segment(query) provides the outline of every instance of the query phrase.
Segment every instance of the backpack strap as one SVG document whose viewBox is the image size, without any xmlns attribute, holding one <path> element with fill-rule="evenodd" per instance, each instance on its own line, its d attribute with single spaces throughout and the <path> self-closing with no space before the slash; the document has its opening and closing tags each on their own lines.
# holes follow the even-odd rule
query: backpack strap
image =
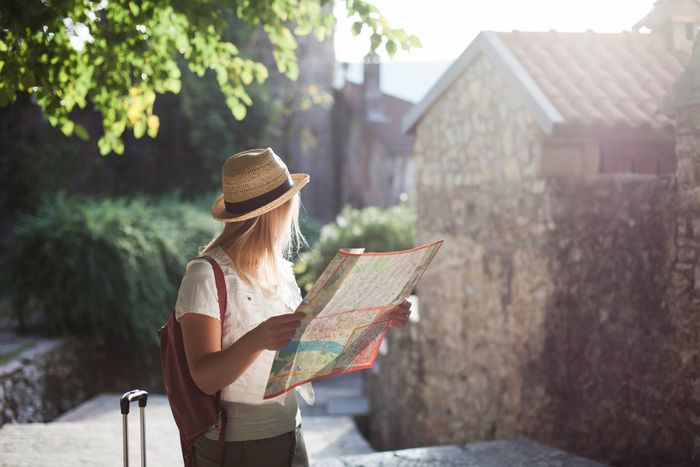
<svg viewBox="0 0 700 467">
<path fill-rule="evenodd" d="M 227 306 L 227 291 L 223 271 L 215 259 L 207 255 L 199 257 L 208 261 L 212 266 L 214 273 L 217 291 L 220 315 L 221 329 L 221 346 L 223 350 L 224 325 L 225 313 Z M 219 406 L 221 394 L 221 389 L 214 395 L 216 403 L 219 408 L 219 414 L 221 418 L 221 424 L 218 442 L 218 456 L 220 465 L 223 465 L 223 459 L 225 435 L 227 427 L 227 412 Z"/>
<path fill-rule="evenodd" d="M 225 312 L 227 305 L 227 294 L 225 281 L 223 272 L 217 261 L 210 256 L 206 255 L 199 257 L 206 260 L 213 266 L 214 273 L 217 291 L 220 315 L 221 326 L 223 331 L 223 328 L 225 316 Z M 223 332 L 222 333 L 222 345 L 223 343 Z"/>
</svg>

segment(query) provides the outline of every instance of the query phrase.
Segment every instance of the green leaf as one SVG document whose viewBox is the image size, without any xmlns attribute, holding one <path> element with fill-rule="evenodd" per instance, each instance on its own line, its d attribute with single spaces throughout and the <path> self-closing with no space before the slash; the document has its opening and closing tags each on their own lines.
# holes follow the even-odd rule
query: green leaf
<svg viewBox="0 0 700 467">
<path fill-rule="evenodd" d="M 76 136 L 85 141 L 89 140 L 90 135 L 89 134 L 87 130 L 83 125 L 79 124 L 75 124 L 74 132 Z"/>
<path fill-rule="evenodd" d="M 298 63 L 295 61 L 289 61 L 287 70 L 285 74 L 290 80 L 295 81 L 298 79 L 299 75 L 299 70 Z"/>
<path fill-rule="evenodd" d="M 262 83 L 268 78 L 269 72 L 266 67 L 262 64 L 257 62 L 254 72 L 258 83 Z"/>
<path fill-rule="evenodd" d="M 111 145 L 106 135 L 102 135 L 98 140 L 98 145 L 99 151 L 102 156 L 106 156 L 110 151 L 111 153 Z"/>
<path fill-rule="evenodd" d="M 240 121 L 244 119 L 247 111 L 245 106 L 235 97 L 230 97 L 226 99 L 226 103 L 232 112 L 235 119 Z"/>
<path fill-rule="evenodd" d="M 250 85 L 253 80 L 253 70 L 249 67 L 247 67 L 242 70 L 241 71 L 241 81 L 246 85 Z"/>
<path fill-rule="evenodd" d="M 394 41 L 390 40 L 386 42 L 385 47 L 385 48 L 387 52 L 390 57 L 393 57 L 396 52 L 396 45 Z"/>
<path fill-rule="evenodd" d="M 145 133 L 147 128 L 146 120 L 145 118 L 141 118 L 135 123 L 133 132 L 136 139 L 137 138 L 138 139 L 142 137 Z"/>
<path fill-rule="evenodd" d="M 360 21 L 356 21 L 358 22 L 353 23 L 352 28 L 352 33 L 354 36 L 358 36 L 361 32 L 364 25 L 364 23 Z"/>
<path fill-rule="evenodd" d="M 178 51 L 183 54 L 188 53 L 191 49 L 188 39 L 187 35 L 182 33 L 175 34 L 175 45 Z"/>
<path fill-rule="evenodd" d="M 148 133 L 150 137 L 154 138 L 157 136 L 160 124 L 160 119 L 155 115 L 149 115 L 146 120 L 146 124 L 148 128 Z"/>
<path fill-rule="evenodd" d="M 73 132 L 75 125 L 76 124 L 72 121 L 67 119 L 64 119 L 62 123 L 60 128 L 62 133 L 67 136 L 72 136 Z"/>
<path fill-rule="evenodd" d="M 382 36 L 381 35 L 377 33 L 373 33 L 370 38 L 371 44 L 371 51 L 375 51 L 379 46 L 382 40 Z"/>
<path fill-rule="evenodd" d="M 309 23 L 302 23 L 301 25 L 297 25 L 294 30 L 294 34 L 300 36 L 304 36 L 309 34 L 313 29 L 313 24 Z"/>
<path fill-rule="evenodd" d="M 421 41 L 418 37 L 414 35 L 410 35 L 408 38 L 408 45 L 409 47 L 422 48 L 423 46 Z"/>
<path fill-rule="evenodd" d="M 119 155 L 123 155 L 124 151 L 124 145 L 123 140 L 119 139 L 115 139 L 112 144 L 112 147 L 115 152 Z"/>
</svg>

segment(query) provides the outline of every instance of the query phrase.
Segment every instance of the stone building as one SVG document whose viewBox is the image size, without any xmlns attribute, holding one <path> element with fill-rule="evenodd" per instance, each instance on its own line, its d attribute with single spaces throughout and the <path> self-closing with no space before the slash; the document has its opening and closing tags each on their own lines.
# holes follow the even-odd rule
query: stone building
<svg viewBox="0 0 700 467">
<path fill-rule="evenodd" d="M 332 122 L 333 134 L 333 152 L 336 163 L 336 200 L 339 208 L 346 204 L 359 208 L 367 206 L 391 206 L 398 203 L 403 193 L 412 198 L 414 194 L 415 173 L 412 152 L 414 136 L 401 132 L 401 120 L 412 105 L 409 101 L 383 92 L 380 86 L 381 65 L 376 57 L 368 56 L 364 64 L 362 85 L 347 81 L 335 92 Z"/>
<path fill-rule="evenodd" d="M 524 437 L 618 466 L 687 466 L 700 464 L 700 226 L 700 43 L 695 51 L 694 64 L 675 87 L 666 112 L 659 105 L 688 62 L 688 31 L 700 24 L 700 8 L 696 2 L 661 1 L 639 25 L 651 28 L 651 33 L 481 33 L 428 94 L 404 118 L 404 128 L 415 134 L 418 245 L 443 238 L 445 243 L 415 290 L 420 300 L 420 320 L 387 336 L 387 349 L 368 376 L 372 441 L 379 449 Z"/>
</svg>

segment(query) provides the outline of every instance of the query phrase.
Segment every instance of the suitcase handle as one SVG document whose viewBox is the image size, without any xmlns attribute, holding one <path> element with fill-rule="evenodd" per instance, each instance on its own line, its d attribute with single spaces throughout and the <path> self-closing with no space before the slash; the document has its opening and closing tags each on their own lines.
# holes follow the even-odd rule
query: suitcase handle
<svg viewBox="0 0 700 467">
<path fill-rule="evenodd" d="M 136 389 L 125 393 L 121 396 L 120 403 L 123 425 L 123 447 L 124 467 L 128 467 L 129 463 L 128 458 L 128 416 L 131 402 L 138 401 L 140 409 L 140 424 L 141 446 L 141 466 L 146 467 L 146 455 L 145 424 L 144 413 L 147 402 L 148 394 L 145 390 Z"/>
<path fill-rule="evenodd" d="M 121 413 L 124 415 L 129 414 L 130 408 L 130 403 L 135 401 L 139 401 L 139 407 L 146 407 L 147 404 L 148 392 L 138 389 L 136 389 L 125 393 L 122 396 L 120 402 Z"/>
</svg>

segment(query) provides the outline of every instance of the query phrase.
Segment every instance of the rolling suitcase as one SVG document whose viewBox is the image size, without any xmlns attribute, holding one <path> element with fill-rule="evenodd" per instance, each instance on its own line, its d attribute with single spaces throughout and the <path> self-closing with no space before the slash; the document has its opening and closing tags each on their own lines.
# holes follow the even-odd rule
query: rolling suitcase
<svg viewBox="0 0 700 467">
<path fill-rule="evenodd" d="M 145 408 L 147 404 L 148 393 L 144 390 L 136 389 L 125 393 L 121 396 L 120 403 L 123 425 L 123 449 L 124 467 L 128 467 L 129 463 L 128 454 L 128 416 L 130 409 L 131 402 L 138 401 L 140 412 L 141 461 L 141 466 L 146 467 L 146 461 L 145 418 Z"/>
</svg>

